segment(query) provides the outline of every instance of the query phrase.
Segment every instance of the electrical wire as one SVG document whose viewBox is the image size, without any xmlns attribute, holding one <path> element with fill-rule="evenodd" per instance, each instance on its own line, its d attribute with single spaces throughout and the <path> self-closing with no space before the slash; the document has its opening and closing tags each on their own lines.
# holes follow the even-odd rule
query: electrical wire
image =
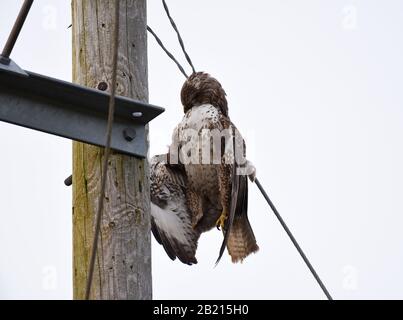
<svg viewBox="0 0 403 320">
<path fill-rule="evenodd" d="M 191 59 L 186 50 L 185 47 L 183 40 L 177 27 L 175 22 L 171 16 L 169 10 L 169 9 L 165 1 L 166 0 L 162 0 L 163 5 L 166 13 L 169 19 L 171 24 L 177 35 L 178 39 L 179 42 L 183 52 L 188 62 L 192 69 L 193 73 L 196 73 L 196 71 L 193 64 Z"/>
<path fill-rule="evenodd" d="M 160 39 L 156 34 L 151 28 L 152 27 L 147 26 L 147 30 L 153 35 L 157 42 L 164 51 L 168 56 L 171 60 L 173 60 L 178 67 L 182 74 L 187 78 L 188 78 L 188 76 L 185 71 L 183 67 L 181 65 L 176 59 L 173 55 L 173 54 L 169 52 Z"/>
<path fill-rule="evenodd" d="M 287 234 L 299 253 L 311 272 L 317 282 L 326 296 L 328 300 L 333 300 L 332 297 L 324 284 L 320 278 L 307 257 L 300 246 L 285 222 L 276 208 L 264 189 L 259 180 L 255 178 L 254 182 L 273 211 L 275 215 L 284 229 Z"/>
</svg>

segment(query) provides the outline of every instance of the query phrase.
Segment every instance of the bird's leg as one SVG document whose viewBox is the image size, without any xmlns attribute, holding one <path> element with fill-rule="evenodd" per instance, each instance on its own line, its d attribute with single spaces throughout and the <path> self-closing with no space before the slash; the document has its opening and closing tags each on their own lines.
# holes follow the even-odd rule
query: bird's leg
<svg viewBox="0 0 403 320">
<path fill-rule="evenodd" d="M 219 187 L 220 197 L 222 208 L 222 212 L 216 223 L 217 230 L 224 229 L 225 223 L 227 219 L 230 212 L 231 198 L 231 166 L 227 164 L 221 164 L 219 170 Z"/>
<path fill-rule="evenodd" d="M 228 213 L 226 209 L 223 209 L 223 210 L 220 216 L 216 222 L 216 226 L 218 230 L 220 230 L 224 229 L 226 219 L 228 218 Z"/>
</svg>

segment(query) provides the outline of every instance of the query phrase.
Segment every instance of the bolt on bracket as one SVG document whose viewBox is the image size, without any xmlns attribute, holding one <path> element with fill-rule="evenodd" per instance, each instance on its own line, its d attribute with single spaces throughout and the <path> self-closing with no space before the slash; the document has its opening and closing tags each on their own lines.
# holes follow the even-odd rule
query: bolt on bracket
<svg viewBox="0 0 403 320">
<path fill-rule="evenodd" d="M 109 96 L 108 93 L 22 70 L 11 60 L 9 64 L 0 64 L 0 120 L 5 122 L 59 136 L 82 142 L 105 147 Z M 126 154 L 141 157 L 147 157 L 147 146 L 145 125 L 163 112 L 163 108 L 124 97 L 116 96 L 115 116 L 112 133 L 111 148 L 116 151 Z"/>
</svg>

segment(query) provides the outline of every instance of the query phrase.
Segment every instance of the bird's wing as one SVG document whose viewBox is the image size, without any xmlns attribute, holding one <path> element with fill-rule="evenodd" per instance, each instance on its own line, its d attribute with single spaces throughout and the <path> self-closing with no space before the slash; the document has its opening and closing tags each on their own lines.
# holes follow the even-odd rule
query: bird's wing
<svg viewBox="0 0 403 320">
<path fill-rule="evenodd" d="M 200 235 L 192 226 L 192 219 L 190 211 L 186 202 L 185 190 L 187 186 L 186 175 L 183 169 L 180 165 L 171 165 L 161 160 L 157 155 L 151 161 L 151 172 L 150 176 L 151 194 L 151 225 L 154 236 L 159 243 L 162 244 L 169 257 L 173 260 L 177 258 L 182 262 L 190 265 L 196 263 L 195 253 L 197 248 L 197 242 Z"/>
<path fill-rule="evenodd" d="M 231 182 L 231 200 L 230 211 L 223 230 L 224 238 L 219 252 L 219 256 L 216 262 L 218 264 L 227 246 L 233 262 L 242 261 L 249 254 L 258 250 L 255 238 L 247 217 L 248 207 L 248 180 L 247 175 L 238 170 L 246 167 L 249 162 L 241 163 L 234 162 L 230 165 L 228 178 Z M 231 128 L 233 134 L 232 141 L 234 148 L 232 152 L 234 157 L 236 153 L 241 153 L 246 162 L 246 148 L 244 140 L 235 126 L 226 116 L 221 116 L 221 123 L 223 128 Z M 226 146 L 222 146 L 223 154 Z"/>
</svg>

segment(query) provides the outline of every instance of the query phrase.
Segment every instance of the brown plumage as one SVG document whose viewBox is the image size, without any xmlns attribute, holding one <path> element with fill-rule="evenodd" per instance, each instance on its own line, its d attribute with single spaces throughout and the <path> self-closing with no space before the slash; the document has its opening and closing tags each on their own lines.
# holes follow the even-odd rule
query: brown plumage
<svg viewBox="0 0 403 320">
<path fill-rule="evenodd" d="M 233 159 L 234 151 L 231 147 L 234 141 L 235 150 L 240 149 L 245 157 L 245 143 L 228 116 L 228 106 L 224 89 L 218 81 L 206 73 L 198 72 L 191 75 L 184 84 L 181 93 L 181 98 L 184 109 L 185 115 L 174 131 L 172 143 L 169 156 L 170 162 L 169 166 L 181 168 L 181 172 L 186 180 L 186 185 L 183 189 L 185 200 L 182 206 L 186 205 L 188 212 L 186 220 L 191 222 L 194 231 L 193 240 L 181 241 L 191 243 L 197 240 L 200 234 L 217 226 L 222 228 L 224 236 L 218 262 L 227 246 L 233 262 L 241 261 L 250 254 L 258 250 L 255 237 L 247 216 L 248 196 L 248 176 L 236 174 L 239 168 L 245 168 L 250 164 L 246 163 L 235 164 L 227 159 Z M 217 132 L 221 135 L 224 131 L 230 133 L 229 139 L 223 141 L 222 136 L 218 136 L 218 144 L 214 145 L 214 139 L 210 135 Z M 182 253 L 172 253 L 172 245 L 168 242 L 164 243 L 160 236 L 159 242 L 163 244 L 171 258 Z M 155 226 L 156 233 L 169 234 L 168 227 L 165 231 Z M 195 259 L 188 257 L 185 263 L 195 263 Z M 215 151 L 219 151 L 218 161 L 214 161 Z M 178 224 L 175 230 L 181 230 Z M 158 217 L 161 219 L 161 209 Z M 204 161 L 207 156 L 208 162 Z M 194 252 L 193 249 L 187 252 Z"/>
<path fill-rule="evenodd" d="M 185 82 L 182 88 L 181 93 L 181 101 L 184 108 L 184 113 L 186 113 L 195 106 L 205 104 L 209 104 L 214 106 L 220 110 L 224 116 L 228 117 L 228 105 L 225 92 L 220 83 L 216 79 L 212 77 L 208 74 L 203 72 L 198 72 L 192 74 Z"/>
</svg>

